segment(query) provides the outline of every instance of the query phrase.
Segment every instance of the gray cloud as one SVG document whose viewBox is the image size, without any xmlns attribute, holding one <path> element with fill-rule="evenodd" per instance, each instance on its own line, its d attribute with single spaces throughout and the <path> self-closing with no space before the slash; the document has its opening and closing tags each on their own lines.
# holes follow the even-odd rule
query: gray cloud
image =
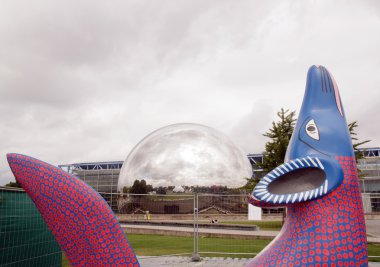
<svg viewBox="0 0 380 267">
<path fill-rule="evenodd" d="M 5 152 L 19 152 L 29 154 L 55 164 L 60 163 L 123 159 L 137 142 L 152 131 L 165 125 L 181 122 L 195 122 L 207 125 L 225 132 L 246 152 L 259 152 L 266 140 L 260 135 L 267 130 L 277 111 L 282 107 L 298 110 L 301 104 L 307 68 L 314 63 L 326 65 L 334 75 L 340 88 L 348 120 L 358 120 L 360 137 L 373 140 L 371 146 L 379 145 L 380 135 L 373 125 L 373 114 L 377 114 L 380 78 L 380 61 L 377 55 L 380 44 L 380 9 L 377 1 L 304 1 L 295 3 L 291 1 L 177 1 L 121 1 L 105 3 L 98 1 L 66 1 L 61 3 L 41 0 L 30 3 L 19 1 L 2 1 L 0 11 L 0 139 L 1 163 L 0 185 L 12 178 L 5 159 Z"/>
</svg>

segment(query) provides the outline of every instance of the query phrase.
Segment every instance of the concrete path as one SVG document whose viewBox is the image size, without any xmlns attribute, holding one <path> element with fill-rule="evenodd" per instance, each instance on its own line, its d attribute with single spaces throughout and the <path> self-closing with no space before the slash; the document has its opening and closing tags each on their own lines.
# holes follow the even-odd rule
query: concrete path
<svg viewBox="0 0 380 267">
<path fill-rule="evenodd" d="M 202 257 L 201 262 L 192 262 L 190 256 L 139 256 L 139 261 L 142 267 L 217 267 L 221 266 L 226 267 L 243 267 L 248 263 L 249 259 L 209 257 Z M 126 233 L 145 233 L 170 235 L 191 236 L 193 235 L 193 228 L 185 227 L 160 226 L 142 225 L 121 225 Z M 208 235 L 223 237 L 231 237 L 231 236 L 248 239 L 254 238 L 263 239 L 273 239 L 280 231 L 248 231 L 224 229 L 210 229 L 200 228 L 199 231 L 200 236 L 205 235 L 210 236 Z M 369 242 L 380 243 L 380 237 L 367 237 Z M 371 267 L 380 267 L 380 263 L 373 262 L 368 264 Z M 374 227 L 378 222 L 371 226 Z"/>
<path fill-rule="evenodd" d="M 280 231 L 246 231 L 242 230 L 220 229 L 199 228 L 199 235 L 202 236 L 224 237 L 232 237 L 244 239 L 273 239 Z M 151 234 L 175 235 L 178 236 L 192 236 L 194 229 L 189 227 L 160 226 L 148 225 L 143 225 L 121 224 L 122 228 L 126 233 Z M 380 243 L 380 237 L 376 236 L 368 236 L 367 238 L 368 242 L 375 243 Z"/>
<path fill-rule="evenodd" d="M 246 265 L 249 259 L 243 259 L 221 258 L 214 258 L 208 257 L 202 258 L 202 261 L 198 262 L 191 262 L 191 257 L 172 257 L 137 257 L 142 267 L 201 267 L 221 267 L 219 266 L 228 267 L 242 267 Z"/>
<path fill-rule="evenodd" d="M 161 234 L 171 235 L 188 236 L 192 236 L 195 229 L 188 227 L 160 226 L 145 225 L 120 224 L 126 233 L 138 233 Z M 248 231 L 242 230 L 222 229 L 199 228 L 198 232 L 200 236 L 211 235 L 217 237 L 236 237 L 249 239 L 253 238 L 264 239 L 271 239 L 277 235 L 279 231 Z"/>
<path fill-rule="evenodd" d="M 367 219 L 366 222 L 367 234 L 373 237 L 375 237 L 380 238 L 380 220 L 378 219 Z"/>
<path fill-rule="evenodd" d="M 142 256 L 137 258 L 138 259 L 142 267 L 221 267 L 219 266 L 228 267 L 243 267 L 248 263 L 249 259 L 227 258 L 206 257 L 202 258 L 202 261 L 198 262 L 191 262 L 191 257 L 175 257 L 171 256 L 165 257 L 152 257 Z M 369 263 L 369 267 L 380 267 L 380 263 Z"/>
</svg>

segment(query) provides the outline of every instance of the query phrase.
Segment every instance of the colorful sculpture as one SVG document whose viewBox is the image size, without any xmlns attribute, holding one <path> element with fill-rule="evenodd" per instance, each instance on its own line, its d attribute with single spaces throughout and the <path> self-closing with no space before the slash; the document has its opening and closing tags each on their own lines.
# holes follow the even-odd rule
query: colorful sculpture
<svg viewBox="0 0 380 267">
<path fill-rule="evenodd" d="M 366 234 L 364 215 L 355 158 L 344 112 L 336 82 L 327 69 L 322 66 L 312 66 L 308 73 L 305 95 L 296 126 L 286 153 L 285 163 L 268 173 L 256 186 L 250 198 L 250 203 L 257 206 L 287 206 L 287 217 L 280 233 L 267 247 L 250 262 L 247 266 L 330 266 L 368 266 Z"/>
<path fill-rule="evenodd" d="M 286 206 L 288 214 L 280 234 L 258 255 L 247 266 L 330 266 L 368 266 L 365 223 L 354 153 L 337 85 L 328 71 L 323 66 L 314 66 L 309 69 L 304 100 L 294 132 L 288 148 L 284 163 L 266 175 L 255 188 L 250 198 L 250 203 L 259 207 L 278 206 Z M 82 181 L 55 167 L 30 157 L 16 154 L 8 154 L 8 161 L 15 177 L 35 203 L 58 242 L 73 266 L 140 266 L 135 255 L 111 209 L 98 193 Z"/>
<path fill-rule="evenodd" d="M 98 193 L 85 183 L 58 168 L 33 158 L 17 154 L 7 154 L 9 164 L 17 180 L 34 202 L 72 266 L 126 266 L 135 267 L 139 266 L 137 259 L 120 226 L 114 214 L 106 202 Z"/>
</svg>

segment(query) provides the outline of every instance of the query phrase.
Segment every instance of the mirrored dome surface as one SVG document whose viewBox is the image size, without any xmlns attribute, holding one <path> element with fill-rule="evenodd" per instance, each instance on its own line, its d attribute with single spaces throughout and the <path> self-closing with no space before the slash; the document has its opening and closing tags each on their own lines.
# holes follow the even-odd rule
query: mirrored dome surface
<svg viewBox="0 0 380 267">
<path fill-rule="evenodd" d="M 247 158 L 232 142 L 229 138 L 222 133 L 209 127 L 201 125 L 188 123 L 183 123 L 166 126 L 155 131 L 147 136 L 135 146 L 128 156 L 123 165 L 119 178 L 118 187 L 120 191 L 124 186 L 130 187 L 136 179 L 140 180 L 145 179 L 147 183 L 155 187 L 162 186 L 205 186 L 220 185 L 232 188 L 243 186 L 246 182 L 245 178 L 252 177 L 252 168 Z"/>
</svg>

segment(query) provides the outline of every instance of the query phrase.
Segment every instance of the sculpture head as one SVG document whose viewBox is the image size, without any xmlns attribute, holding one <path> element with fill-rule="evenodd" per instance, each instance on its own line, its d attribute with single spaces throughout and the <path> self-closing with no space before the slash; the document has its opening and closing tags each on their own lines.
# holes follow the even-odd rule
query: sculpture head
<svg viewBox="0 0 380 267">
<path fill-rule="evenodd" d="M 250 203 L 261 207 L 280 206 L 287 206 L 287 216 L 281 232 L 271 244 L 251 261 L 248 266 L 336 266 L 347 264 L 354 266 L 368 266 L 365 224 L 362 202 L 352 144 L 336 82 L 330 73 L 323 66 L 313 66 L 308 70 L 306 89 L 298 120 L 288 147 L 285 162 L 268 173 L 259 181 L 250 198 Z M 320 247 L 324 248 L 323 255 Z"/>
<path fill-rule="evenodd" d="M 338 87 L 333 77 L 325 67 L 313 65 L 308 71 L 306 87 L 304 98 L 295 129 L 289 144 L 285 161 L 305 155 L 322 157 L 325 156 L 329 157 L 337 155 L 353 156 L 352 144 L 346 121 L 344 112 L 339 93 Z"/>
<path fill-rule="evenodd" d="M 343 170 L 336 156 L 354 156 L 351 139 L 347 125 L 344 112 L 336 82 L 325 67 L 313 65 L 308 72 L 305 94 L 297 123 L 290 141 L 285 158 L 285 163 L 279 166 L 267 174 L 258 184 L 253 193 L 253 197 L 258 200 L 273 204 L 279 203 L 290 204 L 309 201 L 325 196 L 341 184 L 344 178 Z"/>
</svg>

